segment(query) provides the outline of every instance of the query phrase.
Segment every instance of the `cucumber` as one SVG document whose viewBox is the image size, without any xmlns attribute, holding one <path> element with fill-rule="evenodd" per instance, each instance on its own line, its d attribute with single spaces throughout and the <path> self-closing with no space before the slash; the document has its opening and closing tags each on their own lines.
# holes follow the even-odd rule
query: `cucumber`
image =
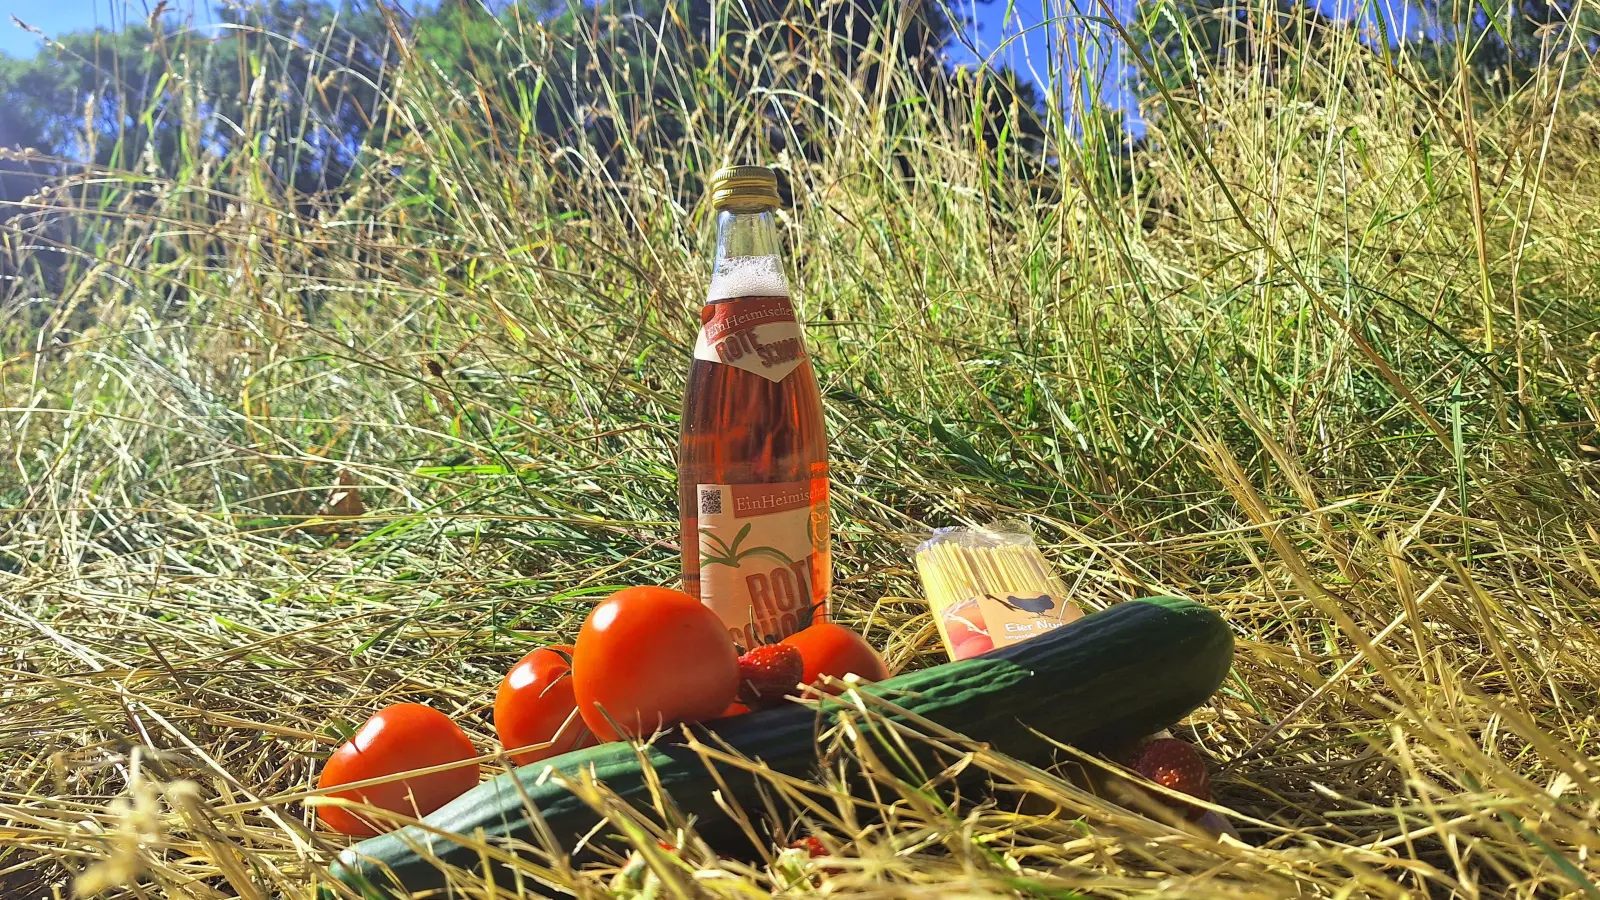
<svg viewBox="0 0 1600 900">
<path fill-rule="evenodd" d="M 1044 762 L 1051 749 L 1033 730 L 1061 742 L 1092 748 L 1135 739 L 1172 725 L 1211 696 L 1228 672 L 1233 652 L 1233 634 L 1219 614 L 1185 599 L 1161 597 L 1126 602 L 1087 616 L 1034 639 L 970 659 L 903 674 L 862 688 L 916 714 L 1023 760 Z M 483 857 L 459 841 L 511 839 L 538 845 L 525 803 L 534 804 L 553 837 L 569 852 L 601 819 L 586 803 L 542 775 L 551 767 L 568 774 L 587 769 L 619 796 L 648 808 L 652 797 L 638 752 L 628 743 L 612 743 L 578 750 L 508 772 L 483 783 L 425 818 L 426 828 L 410 827 L 362 841 L 341 853 L 330 874 L 370 898 L 398 897 L 446 883 L 439 862 L 473 871 L 480 885 L 487 874 L 504 890 L 518 883 L 506 870 L 483 872 Z M 830 700 L 820 708 L 791 704 L 695 727 L 698 737 L 759 760 L 775 771 L 804 778 L 814 775 L 818 764 L 816 737 L 846 706 Z M 760 803 L 757 780 L 736 769 L 719 766 L 720 784 L 699 756 L 684 746 L 682 732 L 672 732 L 644 750 L 660 786 L 715 846 L 714 830 L 727 821 L 712 792 L 726 790 L 735 803 Z"/>
</svg>

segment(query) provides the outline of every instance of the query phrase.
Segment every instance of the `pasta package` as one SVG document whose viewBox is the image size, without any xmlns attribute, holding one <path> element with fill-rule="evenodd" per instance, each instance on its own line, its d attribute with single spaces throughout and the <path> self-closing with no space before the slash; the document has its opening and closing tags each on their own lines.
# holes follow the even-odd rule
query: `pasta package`
<svg viewBox="0 0 1600 900">
<path fill-rule="evenodd" d="M 938 629 L 950 659 L 960 660 L 1037 636 L 1081 617 L 1083 612 L 1067 598 L 1067 590 L 1024 526 L 1007 523 L 982 528 L 942 527 L 914 548 L 914 561 Z"/>
</svg>

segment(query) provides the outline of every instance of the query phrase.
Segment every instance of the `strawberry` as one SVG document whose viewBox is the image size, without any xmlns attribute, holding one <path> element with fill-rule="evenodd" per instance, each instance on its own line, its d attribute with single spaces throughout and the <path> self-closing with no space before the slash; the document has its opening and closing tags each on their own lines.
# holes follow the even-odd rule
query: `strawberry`
<svg viewBox="0 0 1600 900">
<path fill-rule="evenodd" d="M 1212 799 L 1209 775 L 1204 758 L 1191 744 L 1174 738 L 1159 738 L 1141 746 L 1132 755 L 1130 767 L 1145 778 L 1168 789 L 1189 795 L 1208 802 Z M 1201 808 L 1160 795 L 1161 801 L 1181 812 L 1192 821 L 1205 813 Z"/>
<path fill-rule="evenodd" d="M 804 665 L 799 648 L 786 644 L 768 644 L 755 647 L 739 657 L 740 677 L 739 701 L 753 710 L 777 704 L 787 693 L 794 691 L 804 675 Z"/>
<path fill-rule="evenodd" d="M 827 850 L 817 837 L 808 835 L 797 839 L 788 846 L 792 848 L 805 850 L 810 858 L 816 858 L 827 855 Z"/>
<path fill-rule="evenodd" d="M 807 835 L 797 839 L 788 845 L 791 851 L 803 851 L 808 861 L 831 855 L 817 836 Z M 815 887 L 820 887 L 824 876 L 839 874 L 843 870 L 836 866 L 821 865 L 815 866 L 809 864 L 799 869 L 801 873 L 810 872 L 810 883 Z"/>
</svg>

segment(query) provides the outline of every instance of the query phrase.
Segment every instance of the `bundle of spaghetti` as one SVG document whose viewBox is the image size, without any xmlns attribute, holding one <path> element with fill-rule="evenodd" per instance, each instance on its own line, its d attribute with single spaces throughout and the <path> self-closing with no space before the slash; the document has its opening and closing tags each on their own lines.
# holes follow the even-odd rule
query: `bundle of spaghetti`
<svg viewBox="0 0 1600 900">
<path fill-rule="evenodd" d="M 914 561 L 929 603 L 936 615 L 953 605 L 986 595 L 999 597 L 1048 595 L 1059 600 L 1066 599 L 1066 589 L 1028 534 L 994 528 L 942 528 L 915 548 Z"/>
</svg>

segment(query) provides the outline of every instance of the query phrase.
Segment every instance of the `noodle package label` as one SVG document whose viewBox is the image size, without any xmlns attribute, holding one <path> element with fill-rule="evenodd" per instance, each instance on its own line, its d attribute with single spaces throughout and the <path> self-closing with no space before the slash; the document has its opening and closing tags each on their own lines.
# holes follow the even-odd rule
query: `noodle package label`
<svg viewBox="0 0 1600 900">
<path fill-rule="evenodd" d="M 1075 606 L 1048 594 L 1021 597 L 986 594 L 960 602 L 944 611 L 940 629 L 952 659 L 963 659 L 993 649 L 1024 641 L 1055 629 L 1081 616 Z"/>
<path fill-rule="evenodd" d="M 1019 530 L 982 529 L 942 529 L 916 547 L 915 560 L 937 626 L 951 660 L 964 659 L 1042 635 L 1082 616 L 1081 610 L 1066 598 L 1066 591 L 1028 534 Z"/>
</svg>

